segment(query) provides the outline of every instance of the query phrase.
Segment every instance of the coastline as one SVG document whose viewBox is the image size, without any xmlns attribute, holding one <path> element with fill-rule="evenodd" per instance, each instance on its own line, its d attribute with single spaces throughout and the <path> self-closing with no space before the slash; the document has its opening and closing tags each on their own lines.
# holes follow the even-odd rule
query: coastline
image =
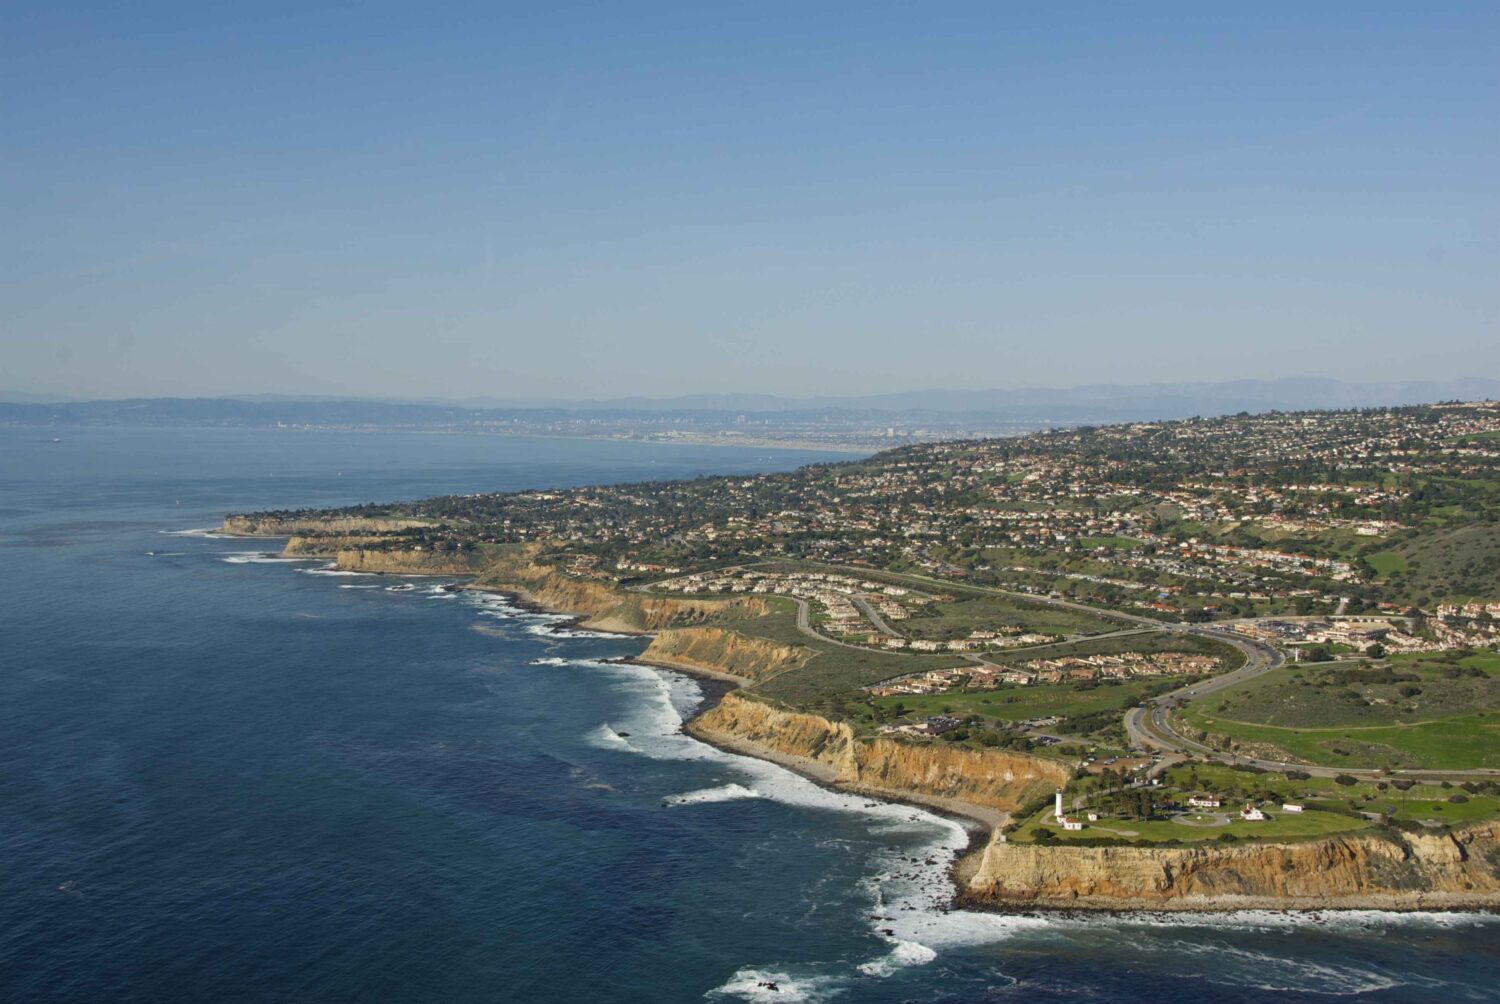
<svg viewBox="0 0 1500 1004">
<path fill-rule="evenodd" d="M 700 666 L 657 658 L 649 659 L 633 656 L 618 661 L 628 664 L 679 672 L 709 684 L 692 717 L 684 721 L 681 731 L 698 741 L 725 752 L 773 763 L 829 790 L 932 811 L 959 823 L 969 837 L 968 845 L 959 853 L 962 858 L 977 849 L 1009 820 L 1009 813 L 955 799 L 838 782 L 836 769 L 811 758 L 778 751 L 749 740 L 712 733 L 696 724 L 703 713 L 716 706 L 725 695 L 750 683 L 745 677 Z M 552 615 L 570 615 L 571 619 L 555 625 L 569 630 L 594 631 L 586 625 L 587 616 L 568 611 L 551 609 L 514 591 L 498 587 L 465 585 L 465 589 L 502 595 L 520 609 Z M 653 638 L 654 632 L 632 632 L 638 637 Z"/>
<path fill-rule="evenodd" d="M 931 795 L 839 782 L 834 767 L 811 758 L 781 751 L 753 741 L 707 730 L 699 724 L 701 717 L 747 681 L 735 675 L 658 659 L 647 660 L 636 656 L 618 662 L 679 672 L 702 681 L 704 693 L 692 716 L 682 723 L 683 734 L 721 751 L 767 762 L 792 772 L 828 790 L 929 811 L 960 824 L 968 838 L 966 846 L 958 850 L 948 871 L 954 889 L 950 908 L 1006 915 L 1159 917 L 1263 911 L 1295 916 L 1317 923 L 1321 916 L 1366 911 L 1408 914 L 1437 913 L 1469 913 L 1500 914 L 1500 905 L 1492 899 L 1460 893 L 1416 892 L 1409 895 L 1376 894 L 1340 898 L 1335 902 L 1316 897 L 1224 896 L 1179 896 L 1166 901 L 1145 901 L 1128 897 L 1082 896 L 1065 899 L 997 900 L 973 892 L 968 882 L 980 867 L 982 853 L 1010 815 L 1000 810 Z M 520 609 L 572 618 L 555 626 L 569 630 L 596 631 L 586 626 L 587 616 L 549 608 L 504 588 L 464 587 L 504 595 Z M 654 632 L 631 632 L 642 638 L 654 637 Z"/>
<path fill-rule="evenodd" d="M 1030 895 L 985 896 L 972 882 L 1008 813 L 950 798 L 838 781 L 838 771 L 827 763 L 769 747 L 753 740 L 704 728 L 700 720 L 729 694 L 750 683 L 746 678 L 697 665 L 634 656 L 612 661 L 680 672 L 705 682 L 704 695 L 692 716 L 682 723 L 682 732 L 697 741 L 729 753 L 773 763 L 831 791 L 932 811 L 961 825 L 969 840 L 948 869 L 954 888 L 952 907 L 1011 915 L 1042 914 L 1171 915 L 1265 911 L 1302 916 L 1367 911 L 1405 913 L 1500 912 L 1496 897 L 1452 891 L 1419 891 L 1333 896 L 1293 896 L 1172 894 L 1161 898 L 1073 892 L 1064 896 L 1049 896 L 1039 890 Z M 520 610 L 567 618 L 554 623 L 553 628 L 654 638 L 654 631 L 618 627 L 589 627 L 589 614 L 550 607 L 517 588 L 466 582 L 454 588 L 501 595 Z M 472 574 L 400 570 L 390 572 L 405 577 L 472 579 Z M 256 539 L 285 539 L 285 535 L 225 534 Z"/>
</svg>

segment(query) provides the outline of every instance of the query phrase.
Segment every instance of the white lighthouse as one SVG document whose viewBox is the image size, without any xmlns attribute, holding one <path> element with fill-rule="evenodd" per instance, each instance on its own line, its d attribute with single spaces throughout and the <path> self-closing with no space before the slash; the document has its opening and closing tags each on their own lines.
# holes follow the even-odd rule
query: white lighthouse
<svg viewBox="0 0 1500 1004">
<path fill-rule="evenodd" d="M 1059 788 L 1055 793 L 1055 817 L 1058 822 L 1062 822 L 1065 820 L 1064 799 L 1063 791 Z"/>
</svg>

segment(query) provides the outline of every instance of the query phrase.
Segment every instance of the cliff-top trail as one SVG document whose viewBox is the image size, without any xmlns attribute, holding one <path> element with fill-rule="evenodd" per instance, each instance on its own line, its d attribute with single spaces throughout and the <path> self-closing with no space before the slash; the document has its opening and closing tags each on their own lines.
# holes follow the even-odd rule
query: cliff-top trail
<svg viewBox="0 0 1500 1004">
<path fill-rule="evenodd" d="M 328 558 L 344 570 L 453 576 L 577 618 L 583 627 L 651 636 L 640 660 L 731 681 L 736 687 L 686 726 L 703 741 L 786 764 L 826 784 L 964 814 L 989 830 L 955 870 L 965 902 L 1002 907 L 1237 909 L 1245 907 L 1435 909 L 1500 907 L 1500 482 L 1500 405 L 1486 402 L 1367 411 L 1253 415 L 1046 432 L 1012 439 L 936 443 L 780 474 L 430 499 L 414 503 L 228 516 L 226 533 L 286 538 L 287 556 Z"/>
</svg>

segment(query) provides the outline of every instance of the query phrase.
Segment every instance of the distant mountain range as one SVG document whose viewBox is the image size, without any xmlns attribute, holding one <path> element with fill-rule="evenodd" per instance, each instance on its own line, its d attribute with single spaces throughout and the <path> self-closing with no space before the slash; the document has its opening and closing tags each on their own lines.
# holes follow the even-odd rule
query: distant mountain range
<svg viewBox="0 0 1500 1004">
<path fill-rule="evenodd" d="M 1093 385 L 1054 389 L 930 390 L 856 396 L 826 395 L 802 398 L 754 394 L 700 394 L 658 399 L 631 397 L 606 400 L 496 399 L 458 401 L 351 399 L 263 395 L 208 398 L 158 398 L 59 402 L 30 395 L 0 393 L 0 422 L 54 425 L 298 425 L 450 428 L 513 424 L 518 431 L 533 425 L 584 423 L 626 427 L 677 421 L 699 429 L 753 422 L 761 426 L 886 424 L 984 427 L 992 423 L 1074 424 L 1179 418 L 1250 412 L 1353 408 L 1500 398 L 1500 380 L 1478 377 L 1455 380 L 1360 383 L 1318 378 L 1135 385 Z"/>
</svg>

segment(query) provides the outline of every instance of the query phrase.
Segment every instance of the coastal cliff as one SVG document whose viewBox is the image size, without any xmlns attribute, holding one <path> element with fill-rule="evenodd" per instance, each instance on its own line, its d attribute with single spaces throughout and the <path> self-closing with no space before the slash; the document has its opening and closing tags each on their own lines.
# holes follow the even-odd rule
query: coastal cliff
<svg viewBox="0 0 1500 1004">
<path fill-rule="evenodd" d="M 972 814 L 993 823 L 1000 813 L 1012 811 L 1030 799 L 1068 781 L 1070 770 L 1059 762 L 1012 752 L 909 743 L 885 738 L 858 738 L 849 725 L 808 713 L 787 710 L 733 691 L 688 724 L 688 731 L 696 737 L 741 752 L 823 769 L 810 771 L 821 780 L 862 792 L 930 803 L 957 811 L 979 808 L 992 811 Z"/>
<path fill-rule="evenodd" d="M 472 587 L 515 595 L 525 602 L 552 611 L 579 615 L 585 628 L 620 633 L 654 633 L 671 627 L 696 624 L 713 617 L 758 615 L 766 609 L 759 600 L 740 598 L 732 600 L 705 600 L 650 596 L 628 592 L 601 582 L 563 575 L 548 565 L 531 562 L 529 552 L 492 561 L 475 580 Z"/>
<path fill-rule="evenodd" d="M 283 557 L 336 557 L 339 551 L 374 546 L 382 542 L 383 538 L 367 535 L 291 535 L 281 553 Z"/>
<path fill-rule="evenodd" d="M 452 550 L 431 549 L 420 546 L 374 548 L 355 546 L 340 546 L 334 555 L 336 567 L 341 570 L 359 572 L 389 574 L 461 576 L 475 574 L 489 562 L 488 556 L 479 548 Z"/>
<path fill-rule="evenodd" d="M 639 658 L 641 662 L 655 663 L 726 676 L 748 683 L 757 682 L 804 663 L 810 654 L 805 647 L 789 645 L 713 627 L 668 628 L 659 632 Z"/>
<path fill-rule="evenodd" d="M 258 536 L 277 537 L 304 534 L 316 535 L 394 532 L 431 525 L 429 521 L 395 517 L 326 517 L 284 518 L 260 515 L 231 515 L 224 518 L 221 525 L 222 532 L 239 536 Z"/>
<path fill-rule="evenodd" d="M 1448 832 L 1347 835 L 1295 843 L 1255 843 L 1190 847 L 1073 847 L 1010 843 L 997 833 L 985 847 L 962 862 L 957 872 L 964 899 L 975 905 L 1117 910 L 1130 909 L 1212 910 L 1373 908 L 1377 909 L 1500 908 L 1500 823 L 1490 822 Z"/>
<path fill-rule="evenodd" d="M 685 725 L 685 731 L 713 745 L 786 765 L 829 785 L 878 797 L 921 803 L 982 821 L 991 830 L 987 841 L 960 861 L 954 872 L 963 902 L 983 907 L 1120 910 L 1337 909 L 1500 909 L 1500 822 L 1411 834 L 1380 830 L 1297 842 L 1207 843 L 1190 847 L 1040 845 L 1008 842 L 998 829 L 1009 813 L 1069 782 L 1073 770 L 1058 760 L 998 749 L 857 734 L 850 724 L 763 700 L 751 691 L 733 691 Z M 647 595 L 591 578 L 565 574 L 548 561 L 545 545 L 423 544 L 399 534 L 412 521 L 353 518 L 322 520 L 228 517 L 225 531 L 258 536 L 288 536 L 286 556 L 330 558 L 347 571 L 472 577 L 471 588 L 505 592 L 543 609 L 577 615 L 586 629 L 653 635 L 639 661 L 726 678 L 749 688 L 805 663 L 812 653 L 806 646 L 740 632 L 735 627 L 771 611 L 765 600 L 749 596 L 718 599 Z"/>
</svg>

